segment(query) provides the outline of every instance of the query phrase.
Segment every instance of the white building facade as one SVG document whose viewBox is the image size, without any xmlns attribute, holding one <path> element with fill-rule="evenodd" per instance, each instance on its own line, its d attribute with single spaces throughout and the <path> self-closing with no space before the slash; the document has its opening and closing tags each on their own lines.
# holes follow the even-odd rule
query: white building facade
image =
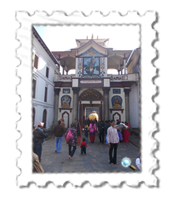
<svg viewBox="0 0 175 200">
<path fill-rule="evenodd" d="M 33 126 L 37 126 L 39 122 L 44 122 L 45 124 L 45 128 L 47 129 L 51 127 L 53 123 L 54 115 L 54 76 L 55 70 L 59 67 L 57 67 L 59 64 L 51 53 L 34 28 L 33 29 L 33 67 L 33 101 L 32 99 L 33 107 Z"/>
<path fill-rule="evenodd" d="M 139 70 L 140 49 L 133 50 L 115 50 L 107 47 L 109 39 L 82 39 L 76 40 L 77 47 L 63 52 L 64 51 L 51 52 L 47 47 L 36 31 L 37 30 L 33 29 L 33 107 L 33 125 L 36 126 L 40 120 L 45 123 L 46 130 L 56 124 L 62 118 L 64 119 L 65 127 L 68 128 L 77 117 L 83 128 L 85 125 L 85 121 L 92 111 L 96 111 L 98 115 L 98 120 L 115 120 L 119 119 L 124 122 L 126 121 L 130 124 L 132 128 L 140 128 L 140 87 Z M 115 69 L 119 74 L 108 74 L 108 69 Z M 75 70 L 75 74 L 71 75 L 68 75 L 68 71 L 73 69 Z M 61 75 L 60 68 L 62 67 L 62 73 Z"/>
</svg>

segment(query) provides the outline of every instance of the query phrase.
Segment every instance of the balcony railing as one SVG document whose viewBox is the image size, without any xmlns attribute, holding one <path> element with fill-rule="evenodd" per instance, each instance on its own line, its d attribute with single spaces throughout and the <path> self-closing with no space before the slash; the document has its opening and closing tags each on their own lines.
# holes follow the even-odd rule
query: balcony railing
<svg viewBox="0 0 175 200">
<path fill-rule="evenodd" d="M 74 75 L 61 75 L 55 74 L 54 77 L 54 81 L 72 81 L 72 77 L 76 76 Z"/>
<path fill-rule="evenodd" d="M 130 74 L 116 75 L 108 74 L 107 77 L 110 77 L 110 81 L 113 82 L 115 82 L 120 81 L 118 82 L 125 81 L 138 81 L 138 74 Z"/>
<path fill-rule="evenodd" d="M 110 81 L 113 82 L 129 81 L 138 81 L 138 74 L 128 74 L 118 75 L 108 74 L 107 77 L 103 77 L 106 78 L 110 78 Z M 75 76 L 75 74 L 67 75 L 61 75 L 55 74 L 54 78 L 54 82 L 55 81 L 71 82 L 73 77 L 75 77 Z M 78 77 L 76 77 L 76 78 L 80 78 Z"/>
</svg>

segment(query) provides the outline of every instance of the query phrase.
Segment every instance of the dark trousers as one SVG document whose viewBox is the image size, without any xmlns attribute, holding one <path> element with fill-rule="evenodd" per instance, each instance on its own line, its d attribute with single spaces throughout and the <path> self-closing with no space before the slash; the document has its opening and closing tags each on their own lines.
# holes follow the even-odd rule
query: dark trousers
<svg viewBox="0 0 175 200">
<path fill-rule="evenodd" d="M 104 143 L 104 131 L 100 131 L 99 136 L 100 142 Z"/>
<path fill-rule="evenodd" d="M 81 150 L 81 154 L 84 154 L 82 153 L 86 154 L 86 146 L 84 145 L 82 145 Z"/>
<path fill-rule="evenodd" d="M 73 157 L 74 154 L 76 150 L 76 146 L 67 145 L 69 146 L 69 156 Z M 72 148 L 73 146 L 73 150 Z"/>
<path fill-rule="evenodd" d="M 42 144 L 35 144 L 34 147 L 34 153 L 38 155 L 39 161 L 40 162 L 41 162 L 41 158 L 42 148 Z"/>
<path fill-rule="evenodd" d="M 110 163 L 116 164 L 117 160 L 117 153 L 118 143 L 110 143 L 109 154 Z M 114 154 L 112 157 L 113 149 L 114 150 Z"/>
</svg>

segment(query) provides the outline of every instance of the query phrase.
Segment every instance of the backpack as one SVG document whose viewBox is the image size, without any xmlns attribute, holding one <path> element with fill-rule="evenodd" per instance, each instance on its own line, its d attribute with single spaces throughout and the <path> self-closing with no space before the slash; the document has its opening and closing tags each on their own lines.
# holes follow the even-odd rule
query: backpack
<svg viewBox="0 0 175 200">
<path fill-rule="evenodd" d="M 66 141 L 68 142 L 73 136 L 70 130 L 69 128 L 69 130 L 66 137 Z"/>
</svg>

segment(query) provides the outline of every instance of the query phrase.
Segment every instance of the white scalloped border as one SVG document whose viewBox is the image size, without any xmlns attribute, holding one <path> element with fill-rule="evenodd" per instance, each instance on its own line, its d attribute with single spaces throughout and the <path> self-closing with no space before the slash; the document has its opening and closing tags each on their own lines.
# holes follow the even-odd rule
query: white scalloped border
<svg viewBox="0 0 175 200">
<path fill-rule="evenodd" d="M 23 45 L 17 50 L 17 55 L 22 61 L 18 71 L 18 76 L 22 77 L 22 81 L 18 90 L 18 94 L 22 95 L 22 100 L 18 106 L 18 110 L 21 114 L 22 118 L 18 123 L 18 128 L 21 132 L 22 136 L 18 141 L 18 148 L 22 150 L 22 154 L 18 161 L 18 166 L 22 169 L 22 173 L 18 178 L 18 186 L 26 185 L 30 181 L 34 181 L 38 185 L 44 185 L 48 181 L 52 181 L 56 185 L 62 185 L 68 180 L 75 185 L 80 185 L 88 179 L 92 186 L 101 184 L 103 181 L 107 181 L 111 185 L 115 185 L 119 186 L 122 181 L 125 181 L 127 185 L 133 186 L 137 186 L 139 182 L 144 181 L 147 186 L 152 185 L 157 185 L 157 178 L 152 174 L 152 170 L 156 168 L 156 159 L 152 156 L 152 152 L 156 147 L 156 141 L 152 137 L 152 133 L 156 128 L 156 123 L 152 119 L 152 115 L 156 109 L 156 105 L 151 99 L 152 95 L 155 94 L 155 88 L 151 81 L 153 76 L 155 75 L 155 69 L 152 65 L 151 61 L 155 55 L 155 51 L 151 45 L 152 41 L 155 37 L 155 31 L 151 28 L 151 24 L 155 21 L 155 11 L 146 13 L 145 17 L 139 17 L 136 12 L 129 12 L 127 16 L 123 17 L 116 12 L 111 14 L 107 17 L 103 17 L 98 13 L 94 13 L 86 18 L 80 13 L 67 17 L 63 14 L 56 12 L 51 16 L 47 17 L 46 13 L 39 11 L 34 14 L 34 16 L 30 17 L 24 12 L 17 13 L 17 20 L 22 24 L 21 28 L 17 31 L 17 37 Z M 44 24 L 51 24 L 57 22 L 64 24 L 88 23 L 86 24 L 97 23 L 109 24 L 116 23 L 123 24 L 136 23 L 141 24 L 141 62 L 142 96 L 142 131 L 143 129 L 142 138 L 142 143 L 143 169 L 142 173 L 136 174 L 117 174 L 112 173 L 94 174 L 76 174 L 32 174 L 31 140 L 31 135 L 32 131 L 29 127 L 27 130 L 25 125 L 26 121 L 31 128 L 32 115 L 31 82 L 32 78 L 31 63 L 31 48 L 32 50 L 31 41 L 31 24 L 35 23 Z"/>
</svg>

